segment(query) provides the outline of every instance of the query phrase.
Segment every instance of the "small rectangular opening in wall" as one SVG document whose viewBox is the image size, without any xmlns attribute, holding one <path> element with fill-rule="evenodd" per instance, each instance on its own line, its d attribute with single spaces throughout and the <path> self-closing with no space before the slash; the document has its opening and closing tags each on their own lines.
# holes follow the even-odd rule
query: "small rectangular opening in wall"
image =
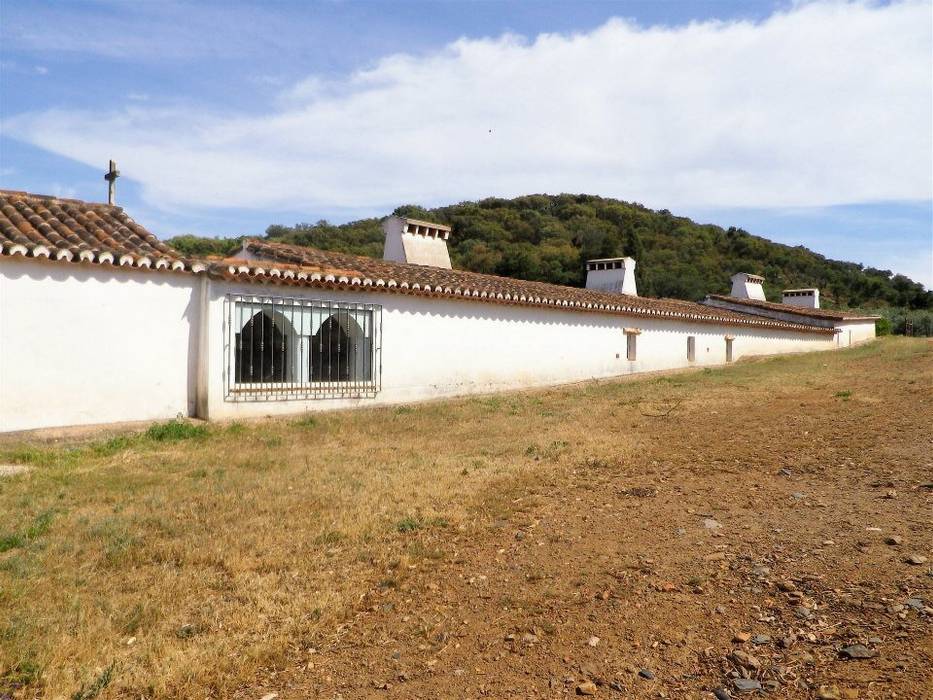
<svg viewBox="0 0 933 700">
<path fill-rule="evenodd" d="M 733 362 L 733 337 L 726 337 L 725 341 L 726 343 L 726 362 L 729 363 Z"/>
<path fill-rule="evenodd" d="M 627 360 L 632 361 L 636 361 L 636 352 L 637 334 L 633 333 L 627 333 L 626 336 L 627 356 Z"/>
<path fill-rule="evenodd" d="M 691 362 L 695 361 L 695 352 L 696 338 L 693 336 L 688 336 L 687 341 L 687 359 Z"/>
</svg>

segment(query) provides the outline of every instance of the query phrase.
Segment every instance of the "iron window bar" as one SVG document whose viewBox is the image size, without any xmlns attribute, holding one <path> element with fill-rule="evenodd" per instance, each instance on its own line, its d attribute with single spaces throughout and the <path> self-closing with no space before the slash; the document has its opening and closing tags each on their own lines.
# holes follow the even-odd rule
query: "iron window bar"
<svg viewBox="0 0 933 700">
<path fill-rule="evenodd" d="M 224 353 L 225 399 L 236 401 L 254 401 L 341 398 L 373 398 L 381 389 L 381 357 L 382 305 L 279 296 L 228 294 L 225 298 Z"/>
</svg>

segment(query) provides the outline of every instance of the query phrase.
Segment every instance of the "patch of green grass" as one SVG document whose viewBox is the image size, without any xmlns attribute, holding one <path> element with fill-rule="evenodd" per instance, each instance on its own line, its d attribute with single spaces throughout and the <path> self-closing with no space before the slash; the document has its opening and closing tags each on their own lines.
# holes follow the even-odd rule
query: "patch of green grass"
<svg viewBox="0 0 933 700">
<path fill-rule="evenodd" d="M 17 464 L 29 465 L 42 467 L 51 466 L 62 461 L 72 454 L 78 452 L 78 450 L 65 450 L 45 449 L 38 447 L 27 447 L 25 448 L 16 449 L 4 455 L 4 460 Z"/>
<path fill-rule="evenodd" d="M 43 535 L 47 532 L 51 524 L 54 514 L 52 510 L 46 510 L 35 517 L 33 521 L 28 527 L 21 531 L 4 535 L 0 535 L 0 553 L 8 551 L 17 548 L 23 548 Z"/>
<path fill-rule="evenodd" d="M 345 539 L 345 535 L 343 533 L 336 531 L 328 531 L 316 536 L 314 542 L 318 545 L 334 545 L 339 543 Z"/>
<path fill-rule="evenodd" d="M 162 443 L 205 438 L 211 433 L 205 425 L 197 425 L 182 419 L 174 419 L 170 421 L 153 424 L 145 432 L 116 436 L 91 442 L 82 446 L 65 448 L 30 446 L 0 452 L 0 459 L 12 463 L 43 467 L 65 467 L 79 465 L 89 458 L 105 458 L 130 449 L 142 447 L 147 443 Z M 63 474 L 59 474 L 57 478 L 68 478 Z"/>
<path fill-rule="evenodd" d="M 143 623 L 146 616 L 146 608 L 140 603 L 136 603 L 122 618 L 119 622 L 120 627 L 125 634 L 134 634 L 139 630 Z"/>
<path fill-rule="evenodd" d="M 157 442 L 172 442 L 191 439 L 200 439 L 208 436 L 208 430 L 206 426 L 194 424 L 183 420 L 174 419 L 164 423 L 157 423 L 149 427 L 144 434 L 147 439 Z"/>
<path fill-rule="evenodd" d="M 415 531 L 421 528 L 421 524 L 417 519 L 410 517 L 406 517 L 396 523 L 396 528 L 399 533 L 407 533 Z"/>
<path fill-rule="evenodd" d="M 551 461 L 555 460 L 569 447 L 569 443 L 563 440 L 552 441 L 549 445 L 543 447 L 537 444 L 532 444 L 527 447 L 525 451 L 525 455 L 537 461 L 542 460 L 546 460 Z"/>
<path fill-rule="evenodd" d="M 93 700 L 109 685 L 112 680 L 116 662 L 112 662 L 95 680 L 88 685 L 82 684 L 78 691 L 72 694 L 72 700 Z"/>
<path fill-rule="evenodd" d="M 12 693 L 18 689 L 37 684 L 41 678 L 42 670 L 38 663 L 29 658 L 18 661 L 0 676 L 0 692 L 4 698 L 12 696 Z M 8 691 L 11 695 L 7 695 Z"/>
<path fill-rule="evenodd" d="M 88 531 L 90 536 L 101 541 L 103 545 L 106 559 L 110 563 L 119 562 L 123 557 L 137 542 L 137 537 L 123 520 L 115 518 L 107 518 L 92 526 Z"/>
<path fill-rule="evenodd" d="M 7 558 L 0 562 L 0 571 L 9 574 L 12 578 L 25 579 L 33 572 L 33 568 L 27 558 L 19 555 L 15 555 Z"/>
<path fill-rule="evenodd" d="M 834 394 L 834 398 L 840 398 L 844 400 L 848 400 L 851 397 L 852 393 L 850 390 L 846 390 L 842 391 L 839 391 Z"/>
<path fill-rule="evenodd" d="M 93 455 L 101 457 L 110 456 L 134 446 L 139 442 L 139 435 L 123 435 L 114 437 L 102 442 L 94 443 L 89 446 L 89 450 Z"/>
<path fill-rule="evenodd" d="M 230 435 L 240 435 L 246 432 L 246 426 L 239 422 L 233 422 L 226 426 L 225 432 Z"/>
<path fill-rule="evenodd" d="M 315 416 L 309 414 L 292 421 L 291 425 L 294 427 L 304 429 L 310 429 L 317 426 L 317 421 Z"/>
</svg>

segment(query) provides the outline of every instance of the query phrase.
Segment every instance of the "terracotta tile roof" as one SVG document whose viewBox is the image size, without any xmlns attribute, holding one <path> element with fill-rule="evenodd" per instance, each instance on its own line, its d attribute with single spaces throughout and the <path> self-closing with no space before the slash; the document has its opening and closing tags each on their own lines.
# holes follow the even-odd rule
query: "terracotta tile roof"
<svg viewBox="0 0 933 700">
<path fill-rule="evenodd" d="M 826 309 L 814 309 L 786 304 L 721 295 L 712 294 L 707 295 L 707 299 L 718 300 L 749 307 L 748 313 L 756 313 L 756 311 L 773 311 L 792 314 L 802 317 L 832 321 L 847 320 L 876 320 L 879 316 L 870 316 L 855 314 L 851 312 L 837 311 Z"/>
<path fill-rule="evenodd" d="M 0 189 L 0 256 L 18 256 L 81 263 L 98 263 L 164 270 L 181 270 L 230 280 L 334 288 L 364 287 L 369 291 L 471 299 L 496 303 L 552 307 L 633 316 L 669 318 L 730 325 L 829 333 L 833 330 L 789 322 L 678 300 L 637 297 L 469 272 L 402 263 L 253 239 L 244 244 L 249 252 L 271 262 L 236 259 L 187 259 L 127 216 L 120 207 Z"/>
<path fill-rule="evenodd" d="M 0 190 L 0 256 L 25 256 L 75 262 L 92 262 L 167 270 L 203 269 L 204 266 L 187 260 L 125 214 L 122 208 L 105 204 L 30 194 L 23 192 Z"/>
<path fill-rule="evenodd" d="M 833 330 L 776 320 L 674 299 L 657 299 L 617 294 L 457 270 L 393 262 L 293 245 L 249 239 L 243 244 L 247 252 L 264 260 L 249 261 L 236 258 L 210 261 L 209 273 L 229 280 L 343 288 L 358 286 L 373 291 L 465 298 L 496 303 L 556 307 L 633 316 L 674 318 L 699 322 L 796 330 L 824 333 Z"/>
</svg>

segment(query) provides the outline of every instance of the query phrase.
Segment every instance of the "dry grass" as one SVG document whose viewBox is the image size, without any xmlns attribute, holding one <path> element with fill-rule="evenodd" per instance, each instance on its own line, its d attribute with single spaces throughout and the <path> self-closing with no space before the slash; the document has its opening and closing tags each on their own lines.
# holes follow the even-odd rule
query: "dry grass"
<svg viewBox="0 0 933 700">
<path fill-rule="evenodd" d="M 637 450 L 642 436 L 678 402 L 727 409 L 737 394 L 750 399 L 760 392 L 780 392 L 792 377 L 797 384 L 845 374 L 850 363 L 884 353 L 891 361 L 931 351 L 924 341 L 889 340 L 853 350 L 742 363 L 729 369 L 400 407 L 206 427 L 170 422 L 140 433 L 60 448 L 31 444 L 0 445 L 0 462 L 31 466 L 30 471 L 0 479 L 0 692 L 53 697 L 131 696 L 162 697 L 224 696 L 295 651 L 326 642 L 367 590 L 395 585 L 421 561 L 450 554 L 424 547 L 421 533 L 443 531 L 462 536 L 492 520 L 510 517 L 516 507 L 509 495 L 551 470 L 569 468 L 580 460 L 610 458 Z"/>
</svg>

